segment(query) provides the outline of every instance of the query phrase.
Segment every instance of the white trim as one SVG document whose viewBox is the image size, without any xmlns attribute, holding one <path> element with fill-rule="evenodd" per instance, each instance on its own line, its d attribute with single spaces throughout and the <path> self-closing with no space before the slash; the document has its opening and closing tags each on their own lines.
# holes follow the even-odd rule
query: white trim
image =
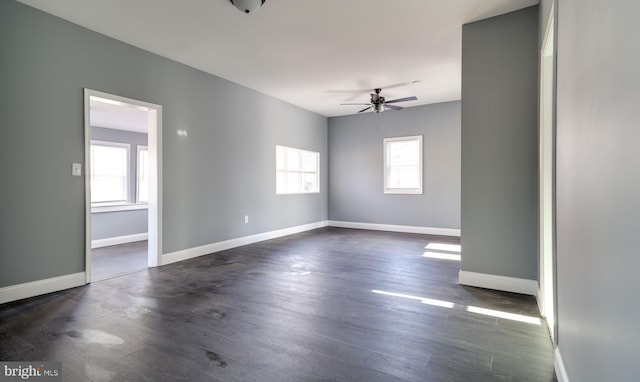
<svg viewBox="0 0 640 382">
<path fill-rule="evenodd" d="M 85 282 L 88 283 L 91 281 L 91 229 L 92 211 L 90 179 L 91 175 L 90 168 L 90 145 L 91 137 L 90 108 L 90 103 L 91 95 L 96 93 L 90 89 L 84 88 L 84 139 L 85 189 L 85 273 Z"/>
<path fill-rule="evenodd" d="M 96 214 L 112 212 L 130 211 L 139 210 L 148 210 L 148 203 L 137 203 L 135 204 L 126 204 L 108 205 L 92 206 L 91 211 L 92 214 Z"/>
<path fill-rule="evenodd" d="M 263 233 L 237 238 L 196 247 L 165 254 L 161 258 L 161 265 L 165 265 L 225 250 L 262 241 L 281 237 L 315 229 L 327 226 L 327 221 L 319 221 L 321 222 L 312 223 Z"/>
<path fill-rule="evenodd" d="M 554 203 L 555 175 L 555 154 L 554 150 L 555 132 L 554 107 L 555 103 L 554 84 L 555 70 L 554 65 L 555 1 L 551 0 L 551 7 L 540 53 L 539 106 L 539 154 L 539 214 L 539 282 L 538 303 L 541 314 L 546 320 L 552 341 L 555 345 L 555 295 L 553 275 L 554 271 L 555 245 L 555 213 L 556 207 Z"/>
<path fill-rule="evenodd" d="M 426 227 L 415 226 L 395 225 L 369 223 L 351 222 L 330 220 L 327 225 L 334 227 L 359 229 L 384 231 L 423 234 L 449 236 L 460 237 L 461 233 L 460 229 Z"/>
<path fill-rule="evenodd" d="M 147 153 L 147 162 L 149 157 L 149 150 L 148 146 L 144 145 L 137 145 L 136 150 L 136 197 L 135 199 L 136 203 L 140 204 L 144 203 L 146 205 L 149 200 L 141 202 L 140 199 L 140 188 L 141 178 L 140 180 L 141 172 L 141 163 L 140 165 L 141 160 L 140 158 L 141 152 L 146 151 Z M 148 175 L 148 169 L 147 167 L 147 177 Z"/>
<path fill-rule="evenodd" d="M 100 239 L 92 240 L 91 245 L 92 249 L 110 246 L 128 243 L 146 240 L 148 240 L 148 233 L 140 233 L 136 234 Z"/>
<path fill-rule="evenodd" d="M 92 98 L 96 98 L 101 102 L 120 105 L 146 111 L 148 116 L 147 123 L 149 158 L 149 202 L 147 203 L 148 213 L 148 256 L 147 263 L 149 267 L 159 266 L 162 252 L 162 128 L 162 106 L 146 102 L 85 88 L 84 93 L 85 175 L 85 274 L 87 283 L 91 282 L 91 233 L 90 172 L 86 164 L 90 163 L 89 153 L 91 132 L 90 119 L 90 103 Z"/>
<path fill-rule="evenodd" d="M 162 105 L 155 105 L 155 108 L 149 110 L 148 127 L 149 172 L 148 219 L 148 230 L 149 234 L 148 245 L 148 267 L 155 267 L 161 264 L 162 250 L 162 234 L 163 230 L 162 213 L 162 151 L 162 130 L 163 128 Z"/>
<path fill-rule="evenodd" d="M 391 137 L 383 138 L 383 158 L 384 172 L 383 176 L 384 180 L 383 189 L 384 194 L 423 194 L 423 135 L 416 135 L 414 136 Z M 419 187 L 415 188 L 391 188 L 388 186 L 389 158 L 389 151 L 388 149 L 389 143 L 398 142 L 412 142 L 416 140 L 419 144 L 418 172 L 419 180 Z"/>
<path fill-rule="evenodd" d="M 85 274 L 83 271 L 78 273 L 72 274 L 45 279 L 0 288 L 0 304 L 54 292 L 85 285 Z"/>
<path fill-rule="evenodd" d="M 472 272 L 460 270 L 459 273 L 459 284 L 464 285 L 484 288 L 536 296 L 538 288 L 538 284 L 536 280 L 525 279 L 496 275 Z"/>
<path fill-rule="evenodd" d="M 540 284 L 542 283 L 538 282 L 537 294 L 534 296 L 536 296 L 536 300 L 538 307 L 540 313 L 542 317 L 546 317 L 544 311 L 544 297 L 542 288 Z"/>
<path fill-rule="evenodd" d="M 556 347 L 554 352 L 555 360 L 555 370 L 558 381 L 559 382 L 570 382 L 560 351 L 561 350 L 557 347 Z"/>
<path fill-rule="evenodd" d="M 555 42 L 554 43 L 555 27 L 555 0 L 552 0 L 551 7 L 549 11 L 549 18 L 546 25 L 545 29 L 545 33 L 543 39 L 543 43 L 541 49 L 541 56 L 550 56 L 554 55 L 554 51 L 553 53 Z"/>
</svg>

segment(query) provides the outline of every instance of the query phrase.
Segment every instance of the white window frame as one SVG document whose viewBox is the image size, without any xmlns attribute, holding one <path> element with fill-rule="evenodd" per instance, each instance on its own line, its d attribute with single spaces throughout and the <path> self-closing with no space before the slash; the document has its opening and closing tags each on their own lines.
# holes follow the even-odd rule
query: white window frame
<svg viewBox="0 0 640 382">
<path fill-rule="evenodd" d="M 141 145 L 137 145 L 136 162 L 136 203 L 143 204 L 147 204 L 149 200 L 145 201 L 141 201 L 140 198 L 141 171 L 141 164 L 140 155 L 142 151 L 146 151 L 149 156 L 149 151 L 148 146 Z M 147 178 L 149 175 L 149 170 L 147 167 Z M 149 181 L 147 179 L 147 184 Z"/>
<path fill-rule="evenodd" d="M 320 193 L 320 153 L 316 151 L 306 150 L 280 145 L 276 145 L 276 195 L 306 194 Z M 305 191 L 302 182 L 303 177 L 300 175 L 300 182 L 298 190 L 294 192 L 289 192 L 278 189 L 278 172 L 283 172 L 286 178 L 288 173 L 309 174 L 315 174 L 317 189 L 310 191 Z M 286 151 L 292 151 L 300 153 L 312 153 L 316 158 L 316 166 L 315 171 L 293 171 L 287 170 L 286 155 Z M 285 151 L 284 160 L 284 168 L 278 168 L 277 157 L 279 148 Z"/>
<path fill-rule="evenodd" d="M 384 160 L 384 194 L 423 194 L 423 135 L 416 135 L 414 136 L 394 137 L 384 138 L 383 142 Z M 389 144 L 396 142 L 409 142 L 411 141 L 416 141 L 419 145 L 419 156 L 417 165 L 418 167 L 418 180 L 419 186 L 415 188 L 400 188 L 390 187 L 388 183 L 389 179 L 390 166 L 389 159 L 390 152 L 389 151 Z"/>
<path fill-rule="evenodd" d="M 108 141 L 92 140 L 90 142 L 90 150 L 92 146 L 117 147 L 126 149 L 126 163 L 125 186 L 125 200 L 110 201 L 94 202 L 92 200 L 91 205 L 94 207 L 119 205 L 128 204 L 130 199 L 130 159 L 131 145 L 126 143 Z M 95 175 L 92 167 L 91 170 L 91 174 L 92 180 Z M 93 159 L 94 158 L 90 157 L 90 166 L 93 166 Z"/>
</svg>

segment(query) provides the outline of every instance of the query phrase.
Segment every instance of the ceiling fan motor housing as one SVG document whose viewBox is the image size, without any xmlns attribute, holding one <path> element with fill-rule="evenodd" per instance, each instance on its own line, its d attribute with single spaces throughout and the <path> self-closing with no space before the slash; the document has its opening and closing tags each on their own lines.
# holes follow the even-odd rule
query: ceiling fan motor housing
<svg viewBox="0 0 640 382">
<path fill-rule="evenodd" d="M 377 113 L 381 113 L 387 108 L 395 110 L 400 110 L 404 108 L 396 105 L 390 105 L 393 103 L 411 101 L 417 100 L 418 99 L 414 96 L 407 97 L 395 99 L 388 101 L 389 105 L 388 106 L 385 97 L 380 95 L 382 89 L 379 88 L 374 89 L 375 93 L 371 93 L 371 98 L 370 103 L 366 104 L 354 103 L 344 103 L 341 105 L 367 105 L 369 106 L 357 112 L 361 113 L 371 109 Z"/>
<path fill-rule="evenodd" d="M 375 94 L 371 94 L 371 103 L 375 112 L 379 113 L 384 111 L 385 97 L 379 95 L 382 89 L 378 88 L 376 88 L 375 90 L 374 88 Z"/>
<path fill-rule="evenodd" d="M 266 0 L 230 0 L 231 3 L 239 10 L 247 14 L 256 10 L 264 4 Z"/>
</svg>

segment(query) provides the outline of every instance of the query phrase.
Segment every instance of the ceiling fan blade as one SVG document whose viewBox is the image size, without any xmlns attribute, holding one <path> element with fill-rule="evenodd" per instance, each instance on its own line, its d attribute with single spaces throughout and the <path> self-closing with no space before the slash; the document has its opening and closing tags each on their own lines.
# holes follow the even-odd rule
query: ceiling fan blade
<svg viewBox="0 0 640 382">
<path fill-rule="evenodd" d="M 385 108 L 387 108 L 395 110 L 400 110 L 405 108 L 398 106 L 394 105 L 390 105 L 384 104 Z"/>
<path fill-rule="evenodd" d="M 357 80 L 358 88 L 356 89 L 337 89 L 327 90 L 326 93 L 343 94 L 352 94 L 354 97 L 360 95 L 360 94 L 369 92 L 375 88 L 371 86 L 370 82 L 366 80 Z M 406 82 L 391 84 L 392 85 L 377 87 L 383 89 L 390 89 L 410 85 L 421 81 L 413 81 L 411 82 Z"/>
<path fill-rule="evenodd" d="M 359 111 L 357 112 L 360 113 L 361 113 L 368 110 L 372 108 L 372 106 L 370 106 L 366 108 Z"/>
<path fill-rule="evenodd" d="M 381 88 L 385 89 L 390 89 L 399 87 L 406 86 L 413 84 L 415 82 L 401 82 L 403 83 L 398 83 L 390 85 L 388 85 Z"/>
<path fill-rule="evenodd" d="M 404 102 L 408 101 L 412 101 L 417 100 L 417 97 L 413 96 L 409 97 L 408 97 L 391 100 L 390 101 L 386 101 L 386 103 Z"/>
<path fill-rule="evenodd" d="M 324 91 L 327 93 L 334 94 L 356 94 L 354 93 L 360 94 L 368 92 L 371 89 L 330 89 L 332 90 L 328 90 Z"/>
<path fill-rule="evenodd" d="M 369 103 L 342 103 L 339 105 L 372 105 Z"/>
</svg>

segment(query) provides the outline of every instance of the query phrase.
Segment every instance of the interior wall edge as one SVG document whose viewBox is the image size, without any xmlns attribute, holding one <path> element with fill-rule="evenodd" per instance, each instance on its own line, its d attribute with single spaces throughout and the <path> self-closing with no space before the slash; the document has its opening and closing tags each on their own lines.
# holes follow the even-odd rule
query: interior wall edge
<svg viewBox="0 0 640 382">
<path fill-rule="evenodd" d="M 148 234 L 146 231 L 145 233 L 141 233 L 108 238 L 92 240 L 91 243 L 91 249 L 99 248 L 116 245 L 130 243 L 139 241 L 148 240 Z"/>
<path fill-rule="evenodd" d="M 555 370 L 558 381 L 559 382 L 570 382 L 561 354 L 560 349 L 559 347 L 556 347 L 554 351 L 555 366 Z"/>
<path fill-rule="evenodd" d="M 538 288 L 538 284 L 537 280 L 525 279 L 489 274 L 465 271 L 460 270 L 459 275 L 459 284 L 464 285 L 515 293 L 537 296 Z"/>
<path fill-rule="evenodd" d="M 50 293 L 85 285 L 86 281 L 85 271 L 76 273 L 28 282 L 0 288 L 0 304 L 37 296 Z"/>
<path fill-rule="evenodd" d="M 383 224 L 371 223 L 353 222 L 329 220 L 328 225 L 334 227 L 359 229 L 385 231 L 394 232 L 424 234 L 445 236 L 460 237 L 461 233 L 461 229 L 447 228 L 427 227 Z"/>
<path fill-rule="evenodd" d="M 311 230 L 328 226 L 328 221 L 324 220 L 313 223 L 302 225 L 251 235 L 232 239 L 208 244 L 200 246 L 163 254 L 161 257 L 161 265 L 165 265 L 194 258 L 237 247 L 251 244 Z"/>
</svg>

